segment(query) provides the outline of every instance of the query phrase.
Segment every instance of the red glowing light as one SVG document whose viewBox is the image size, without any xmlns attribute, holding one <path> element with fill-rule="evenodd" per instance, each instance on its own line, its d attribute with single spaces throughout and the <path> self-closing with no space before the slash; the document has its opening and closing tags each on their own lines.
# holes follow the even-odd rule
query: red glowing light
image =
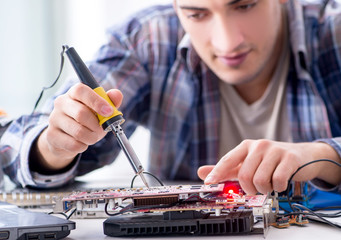
<svg viewBox="0 0 341 240">
<path fill-rule="evenodd" d="M 226 183 L 225 181 L 224 191 L 223 189 L 224 194 L 230 195 L 237 194 L 244 194 L 243 190 L 242 190 L 240 185 L 238 181 L 227 181 Z"/>
</svg>

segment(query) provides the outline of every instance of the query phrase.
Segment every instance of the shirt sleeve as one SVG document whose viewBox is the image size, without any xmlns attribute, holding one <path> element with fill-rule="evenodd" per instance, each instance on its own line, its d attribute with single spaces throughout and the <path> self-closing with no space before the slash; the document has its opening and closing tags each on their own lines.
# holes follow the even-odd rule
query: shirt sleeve
<svg viewBox="0 0 341 240">
<path fill-rule="evenodd" d="M 30 170 L 29 165 L 29 158 L 32 145 L 44 129 L 47 127 L 49 114 L 52 110 L 53 103 L 55 96 L 47 100 L 47 101 L 42 110 L 37 113 L 22 116 L 12 121 L 8 126 L 1 137 L 0 146 L 0 155 L 4 173 L 16 184 L 23 187 L 32 186 L 42 188 L 59 186 L 64 184 L 73 179 L 76 174 L 76 167 L 78 162 L 67 172 L 54 176 L 45 176 Z M 72 79 L 66 84 L 64 84 L 62 88 L 58 91 L 58 95 L 64 92 L 66 92 L 73 83 Z"/>
<path fill-rule="evenodd" d="M 341 193 L 341 184 L 340 184 L 337 186 L 332 185 L 322 180 L 318 179 L 312 179 L 314 180 L 310 181 L 312 185 L 318 189 L 326 191 L 337 191 Z M 321 139 L 317 139 L 316 142 L 323 142 L 331 146 L 337 152 L 341 159 L 341 137 L 337 137 L 335 138 L 329 138 Z M 335 167 L 339 167 L 337 166 L 335 165 Z M 329 163 L 332 164 L 334 163 Z"/>
<path fill-rule="evenodd" d="M 312 180 L 311 179 L 310 184 L 317 189 L 324 191 L 340 191 L 341 189 L 340 190 L 339 186 L 332 185 L 320 179 L 317 178 Z"/>
</svg>

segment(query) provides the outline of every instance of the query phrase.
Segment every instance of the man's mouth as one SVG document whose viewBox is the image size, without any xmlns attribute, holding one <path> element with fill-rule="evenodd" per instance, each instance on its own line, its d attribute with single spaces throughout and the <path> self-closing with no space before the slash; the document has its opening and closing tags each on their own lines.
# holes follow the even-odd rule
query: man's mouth
<svg viewBox="0 0 341 240">
<path fill-rule="evenodd" d="M 221 63 L 222 62 L 225 65 L 229 66 L 234 68 L 239 66 L 245 61 L 247 57 L 250 52 L 251 51 L 248 51 L 246 52 L 232 56 L 233 55 L 227 56 L 217 56 L 217 57 Z"/>
</svg>

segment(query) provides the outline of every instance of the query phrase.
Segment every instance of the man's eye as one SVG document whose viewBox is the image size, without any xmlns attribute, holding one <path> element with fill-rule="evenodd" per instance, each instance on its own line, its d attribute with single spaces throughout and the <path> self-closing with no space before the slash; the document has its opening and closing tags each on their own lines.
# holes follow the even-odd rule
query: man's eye
<svg viewBox="0 0 341 240">
<path fill-rule="evenodd" d="M 188 19 L 199 20 L 203 19 L 206 15 L 205 13 L 193 13 L 195 14 L 191 14 L 186 17 L 190 18 Z"/>
<path fill-rule="evenodd" d="M 252 8 L 257 4 L 255 3 L 250 3 L 252 4 L 247 4 L 238 6 L 237 9 L 242 11 L 246 11 Z"/>
</svg>

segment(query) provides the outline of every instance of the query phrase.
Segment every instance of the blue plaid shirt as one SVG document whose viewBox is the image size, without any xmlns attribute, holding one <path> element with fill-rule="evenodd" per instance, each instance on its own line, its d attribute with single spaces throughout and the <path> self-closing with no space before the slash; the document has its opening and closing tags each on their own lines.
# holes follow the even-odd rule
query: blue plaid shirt
<svg viewBox="0 0 341 240">
<path fill-rule="evenodd" d="M 110 37 L 109 42 L 100 48 L 96 57 L 89 65 L 90 70 L 105 89 L 118 88 L 124 93 L 124 101 L 120 109 L 124 114 L 126 121 L 123 127 L 129 137 L 139 124 L 149 129 L 151 134 L 150 147 L 150 171 L 160 177 L 169 180 L 197 180 L 197 167 L 207 164 L 216 164 L 218 157 L 220 109 L 219 80 L 198 57 L 171 6 L 159 6 L 142 11 L 128 22 L 109 31 Z M 325 15 L 323 19 L 319 19 L 319 5 L 302 6 L 295 1 L 289 1 L 287 5 L 291 48 L 291 56 L 286 93 L 288 115 L 294 142 L 324 141 L 329 144 L 341 155 L 341 56 L 340 52 L 341 38 L 341 14 Z M 31 185 L 39 187 L 50 187 L 64 184 L 73 178 L 113 162 L 120 149 L 112 133 L 80 155 L 75 165 L 67 172 L 53 176 L 46 176 L 30 171 L 28 162 L 31 145 L 48 123 L 48 116 L 53 107 L 53 102 L 56 96 L 66 92 L 77 80 L 71 80 L 66 82 L 53 98 L 49 99 L 41 112 L 28 116 L 23 116 L 12 123 L 1 138 L 1 159 L 5 172 L 13 181 L 22 186 Z"/>
</svg>

